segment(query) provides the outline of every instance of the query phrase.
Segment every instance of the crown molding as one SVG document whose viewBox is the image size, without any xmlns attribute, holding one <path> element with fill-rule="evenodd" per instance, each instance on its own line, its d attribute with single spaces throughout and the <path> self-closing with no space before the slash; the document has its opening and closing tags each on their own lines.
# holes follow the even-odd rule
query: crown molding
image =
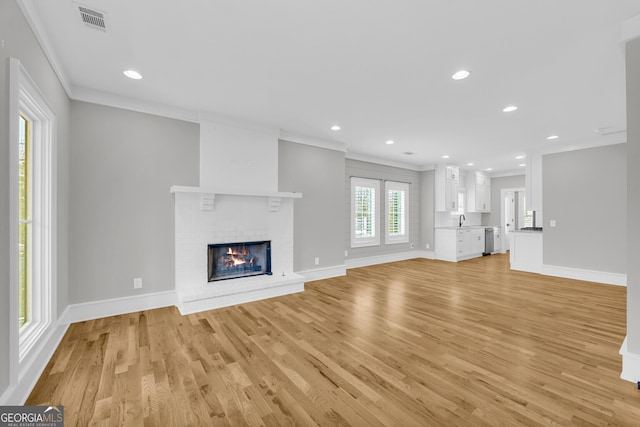
<svg viewBox="0 0 640 427">
<path fill-rule="evenodd" d="M 83 87 L 73 86 L 73 100 L 91 103 L 149 114 L 190 122 L 199 123 L 200 116 L 197 112 L 190 110 L 172 106 L 124 96 L 116 94 Z"/>
<path fill-rule="evenodd" d="M 640 15 L 635 16 L 622 22 L 621 27 L 621 35 L 620 42 L 625 43 L 637 38 L 640 38 Z"/>
<path fill-rule="evenodd" d="M 53 70 L 69 98 L 73 98 L 72 93 L 72 89 L 66 74 L 57 57 L 54 50 L 48 41 L 47 33 L 45 30 L 39 15 L 33 7 L 33 1 L 25 0 L 17 0 L 17 3 L 34 34 Z"/>
<path fill-rule="evenodd" d="M 348 159 L 372 163 L 416 171 L 424 171 L 436 169 L 434 165 L 417 165 L 404 162 L 385 159 L 365 154 L 354 152 L 350 152 L 348 150 L 345 157 Z"/>
<path fill-rule="evenodd" d="M 280 131 L 279 139 L 291 142 L 337 151 L 343 152 L 347 151 L 345 144 L 340 142 L 322 139 L 296 133 L 284 130 Z"/>
</svg>

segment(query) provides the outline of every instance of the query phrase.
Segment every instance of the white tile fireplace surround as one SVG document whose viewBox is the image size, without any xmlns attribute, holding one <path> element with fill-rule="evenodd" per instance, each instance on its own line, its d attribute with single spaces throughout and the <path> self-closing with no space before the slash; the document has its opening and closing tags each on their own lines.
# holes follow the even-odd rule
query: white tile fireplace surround
<svg viewBox="0 0 640 427">
<path fill-rule="evenodd" d="M 293 199 L 303 196 L 299 193 L 263 192 L 236 192 L 230 194 L 205 188 L 175 186 L 170 188 L 175 198 L 175 288 L 178 298 L 178 308 L 182 314 L 186 314 L 304 291 L 304 278 L 293 272 Z M 207 260 L 208 244 L 271 240 L 272 275 L 253 276 L 208 283 Z"/>
</svg>

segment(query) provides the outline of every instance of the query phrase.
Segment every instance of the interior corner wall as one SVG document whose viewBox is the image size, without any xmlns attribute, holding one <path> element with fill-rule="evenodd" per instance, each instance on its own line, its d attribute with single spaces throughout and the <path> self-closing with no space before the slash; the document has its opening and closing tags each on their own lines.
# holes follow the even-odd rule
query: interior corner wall
<svg viewBox="0 0 640 427">
<path fill-rule="evenodd" d="M 424 250 L 433 251 L 435 250 L 435 170 L 420 171 L 420 186 L 421 208 L 421 221 L 422 239 L 420 249 Z"/>
<path fill-rule="evenodd" d="M 282 140 L 278 143 L 279 191 L 302 193 L 302 198 L 294 200 L 294 271 L 304 271 L 345 265 L 344 252 L 344 180 L 345 161 L 344 152 L 320 148 Z M 315 257 L 319 257 L 319 265 L 315 265 Z"/>
<path fill-rule="evenodd" d="M 56 134 L 55 139 L 57 157 L 55 166 L 57 174 L 57 198 L 56 202 L 57 246 L 56 250 L 57 316 L 61 315 L 68 303 L 68 268 L 68 247 L 69 153 L 70 102 L 62 86 L 30 28 L 20 9 L 15 1 L 0 1 L 0 38 L 5 43 L 0 49 L 0 292 L 0 395 L 7 390 L 9 383 L 9 358 L 11 353 L 18 350 L 11 347 L 9 332 L 9 306 L 10 302 L 9 263 L 10 253 L 13 249 L 9 247 L 9 187 L 10 183 L 9 168 L 9 124 L 8 119 L 9 87 L 9 57 L 18 59 L 44 96 L 55 115 Z"/>
<path fill-rule="evenodd" d="M 343 221 L 347 226 L 344 234 L 343 243 L 344 247 L 348 249 L 348 260 L 378 256 L 389 255 L 399 253 L 404 253 L 419 249 L 422 241 L 421 200 L 421 179 L 420 172 L 412 170 L 378 164 L 350 159 L 346 159 L 346 166 L 343 184 L 345 188 L 345 195 Z M 366 247 L 351 248 L 351 204 L 350 200 L 351 194 L 351 176 L 376 179 L 381 181 L 380 191 L 384 192 L 384 180 L 409 183 L 409 243 L 385 244 L 385 221 L 378 221 L 378 231 L 381 237 L 379 245 Z M 380 197 L 379 205 L 381 217 L 385 215 L 385 197 Z M 413 250 L 410 245 L 414 245 Z"/>
<path fill-rule="evenodd" d="M 627 272 L 627 348 L 630 353 L 640 354 L 640 231 L 637 218 L 640 211 L 640 169 L 638 165 L 640 161 L 640 38 L 627 42 L 626 47 L 627 141 L 626 174 L 627 190 L 626 247 L 626 256 L 622 256 L 626 262 Z"/>
<path fill-rule="evenodd" d="M 544 220 L 543 259 L 544 265 L 622 274 L 626 274 L 627 216 L 626 204 L 626 165 L 627 143 L 559 153 L 544 155 L 542 159 Z M 556 227 L 550 227 L 550 221 L 556 221 Z"/>
<path fill-rule="evenodd" d="M 70 272 L 69 303 L 81 303 L 174 290 L 174 202 L 169 190 L 172 185 L 197 186 L 199 181 L 199 125 L 121 109 L 74 101 L 71 106 L 72 127 L 71 131 L 70 208 Z M 143 289 L 133 289 L 133 278 L 143 278 Z"/>
<path fill-rule="evenodd" d="M 486 220 L 485 225 L 492 226 L 501 226 L 501 205 L 502 207 L 501 192 L 502 189 L 520 188 L 525 188 L 525 175 L 516 175 L 512 176 L 500 177 L 491 178 L 491 212 L 487 214 L 483 214 L 483 220 Z"/>
</svg>

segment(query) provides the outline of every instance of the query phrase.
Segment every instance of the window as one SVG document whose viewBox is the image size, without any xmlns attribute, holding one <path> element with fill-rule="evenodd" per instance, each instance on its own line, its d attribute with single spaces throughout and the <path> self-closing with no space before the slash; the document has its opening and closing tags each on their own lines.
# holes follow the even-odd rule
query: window
<svg viewBox="0 0 640 427">
<path fill-rule="evenodd" d="M 351 247 L 375 246 L 380 244 L 380 236 L 378 231 L 379 205 L 379 198 L 380 186 L 379 181 L 361 178 L 351 177 Z"/>
<path fill-rule="evenodd" d="M 31 178 L 31 122 L 20 114 L 19 119 L 18 160 L 18 207 L 19 211 L 18 222 L 18 273 L 19 315 L 18 324 L 20 329 L 31 319 L 31 287 L 29 282 L 31 278 L 30 269 L 32 225 L 31 214 L 32 199 Z"/>
<path fill-rule="evenodd" d="M 408 210 L 409 184 L 385 181 L 386 206 L 386 220 L 387 218 L 385 243 L 387 244 L 408 242 Z"/>
<path fill-rule="evenodd" d="M 458 201 L 458 208 L 456 211 L 452 211 L 451 210 L 450 215 L 457 218 L 460 215 L 464 215 L 465 213 L 465 198 L 466 194 L 464 190 L 459 190 L 458 193 L 457 197 Z"/>
<path fill-rule="evenodd" d="M 55 116 L 37 87 L 17 60 L 10 59 L 10 113 L 11 203 L 11 291 L 11 339 L 18 351 L 16 355 L 12 354 L 11 367 L 17 367 L 29 355 L 37 354 L 39 340 L 52 323 L 55 307 L 55 256 L 56 238 L 55 205 L 56 199 L 54 125 Z"/>
</svg>

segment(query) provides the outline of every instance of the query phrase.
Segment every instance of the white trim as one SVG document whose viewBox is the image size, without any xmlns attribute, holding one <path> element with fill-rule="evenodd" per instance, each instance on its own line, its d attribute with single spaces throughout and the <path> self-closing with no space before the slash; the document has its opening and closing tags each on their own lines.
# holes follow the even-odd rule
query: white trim
<svg viewBox="0 0 640 427">
<path fill-rule="evenodd" d="M 290 142 L 327 149 L 335 151 L 346 152 L 347 150 L 345 144 L 340 142 L 322 139 L 308 136 L 284 130 L 281 129 L 279 139 Z"/>
<path fill-rule="evenodd" d="M 542 266 L 538 264 L 534 264 L 518 263 L 512 261 L 511 264 L 511 270 L 514 270 L 534 273 L 541 274 L 541 272 Z"/>
<path fill-rule="evenodd" d="M 350 259 L 346 261 L 346 265 L 347 269 L 357 268 L 388 263 L 420 258 L 429 259 L 435 259 L 435 253 L 431 251 L 412 251 L 410 252 L 405 252 L 389 254 L 360 258 Z"/>
<path fill-rule="evenodd" d="M 635 16 L 622 22 L 621 27 L 621 35 L 620 42 L 625 43 L 640 37 L 640 15 Z"/>
<path fill-rule="evenodd" d="M 194 111 L 173 106 L 106 92 L 77 86 L 73 86 L 72 96 L 69 97 L 74 100 L 127 110 L 169 118 L 195 123 L 199 123 L 199 114 Z"/>
<path fill-rule="evenodd" d="M 547 265 L 542 264 L 540 273 L 544 275 L 566 278 L 585 281 L 601 283 L 620 286 L 627 286 L 627 278 L 626 274 L 587 270 L 575 268 L 559 266 Z"/>
<path fill-rule="evenodd" d="M 175 185 L 170 187 L 170 193 L 187 193 L 210 194 L 226 196 L 240 196 L 263 197 L 295 198 L 301 198 L 303 193 L 287 192 L 257 191 L 246 192 L 240 191 L 231 192 L 212 188 L 188 186 L 179 186 Z"/>
<path fill-rule="evenodd" d="M 341 265 L 328 267 L 295 272 L 305 278 L 305 282 L 309 282 L 318 280 L 322 280 L 346 275 L 346 264 Z"/>
<path fill-rule="evenodd" d="M 351 248 L 367 247 L 374 246 L 379 246 L 381 241 L 382 224 L 384 224 L 380 214 L 381 193 L 380 180 L 355 177 L 351 177 L 350 182 L 350 242 Z M 356 214 L 356 202 L 355 191 L 356 187 L 369 188 L 374 190 L 373 205 L 373 215 L 372 236 L 364 237 L 357 237 L 355 220 Z"/>
<path fill-rule="evenodd" d="M 9 74 L 9 118 L 10 158 L 10 276 L 9 365 L 10 369 L 9 386 L 19 387 L 22 377 L 32 369 L 30 360 L 38 357 L 41 342 L 46 341 L 54 321 L 57 317 L 57 197 L 57 138 L 56 116 L 38 87 L 18 60 L 10 57 Z M 31 319 L 20 332 L 18 324 L 18 202 L 18 151 L 17 142 L 19 137 L 18 114 L 25 114 L 32 123 L 32 217 L 33 223 L 31 283 L 32 298 Z"/>
<path fill-rule="evenodd" d="M 409 163 L 380 158 L 366 154 L 359 153 L 350 151 L 347 151 L 345 157 L 347 159 L 360 161 L 382 165 L 390 166 L 415 171 L 420 171 L 436 169 L 434 165 L 429 165 L 421 166 Z"/>
<path fill-rule="evenodd" d="M 409 243 L 409 237 L 410 213 L 409 215 L 410 198 L 409 183 L 398 182 L 387 180 L 386 179 L 384 193 L 385 215 L 384 221 L 385 225 L 385 244 Z M 401 210 L 403 211 L 402 225 L 404 229 L 404 233 L 399 235 L 391 235 L 389 232 L 390 201 L 389 196 L 389 191 L 395 191 L 403 193 Z"/>
<path fill-rule="evenodd" d="M 68 79 L 54 50 L 49 43 L 50 37 L 48 37 L 39 15 L 32 6 L 33 2 L 28 2 L 24 0 L 18 0 L 17 3 L 33 32 L 36 39 L 40 45 L 53 70 L 69 98 L 72 98 L 72 92 L 71 87 L 68 82 Z"/>
<path fill-rule="evenodd" d="M 177 305 L 178 301 L 175 291 L 166 291 L 154 293 L 146 294 L 103 300 L 74 304 L 70 304 L 60 320 L 61 323 L 72 323 L 112 316 Z"/>
<path fill-rule="evenodd" d="M 24 362 L 25 367 L 22 370 L 17 382 L 10 385 L 0 398 L 0 405 L 23 405 L 46 367 L 49 361 L 58 347 L 68 328 L 68 325 L 58 321 L 54 326 L 49 327 L 38 342 L 38 345 L 34 347 L 34 351 L 29 354 Z"/>
<path fill-rule="evenodd" d="M 640 380 L 640 354 L 628 352 L 627 341 L 627 335 L 624 340 L 618 353 L 622 356 L 622 369 L 621 373 L 620 378 L 631 382 L 638 383 Z"/>
</svg>

